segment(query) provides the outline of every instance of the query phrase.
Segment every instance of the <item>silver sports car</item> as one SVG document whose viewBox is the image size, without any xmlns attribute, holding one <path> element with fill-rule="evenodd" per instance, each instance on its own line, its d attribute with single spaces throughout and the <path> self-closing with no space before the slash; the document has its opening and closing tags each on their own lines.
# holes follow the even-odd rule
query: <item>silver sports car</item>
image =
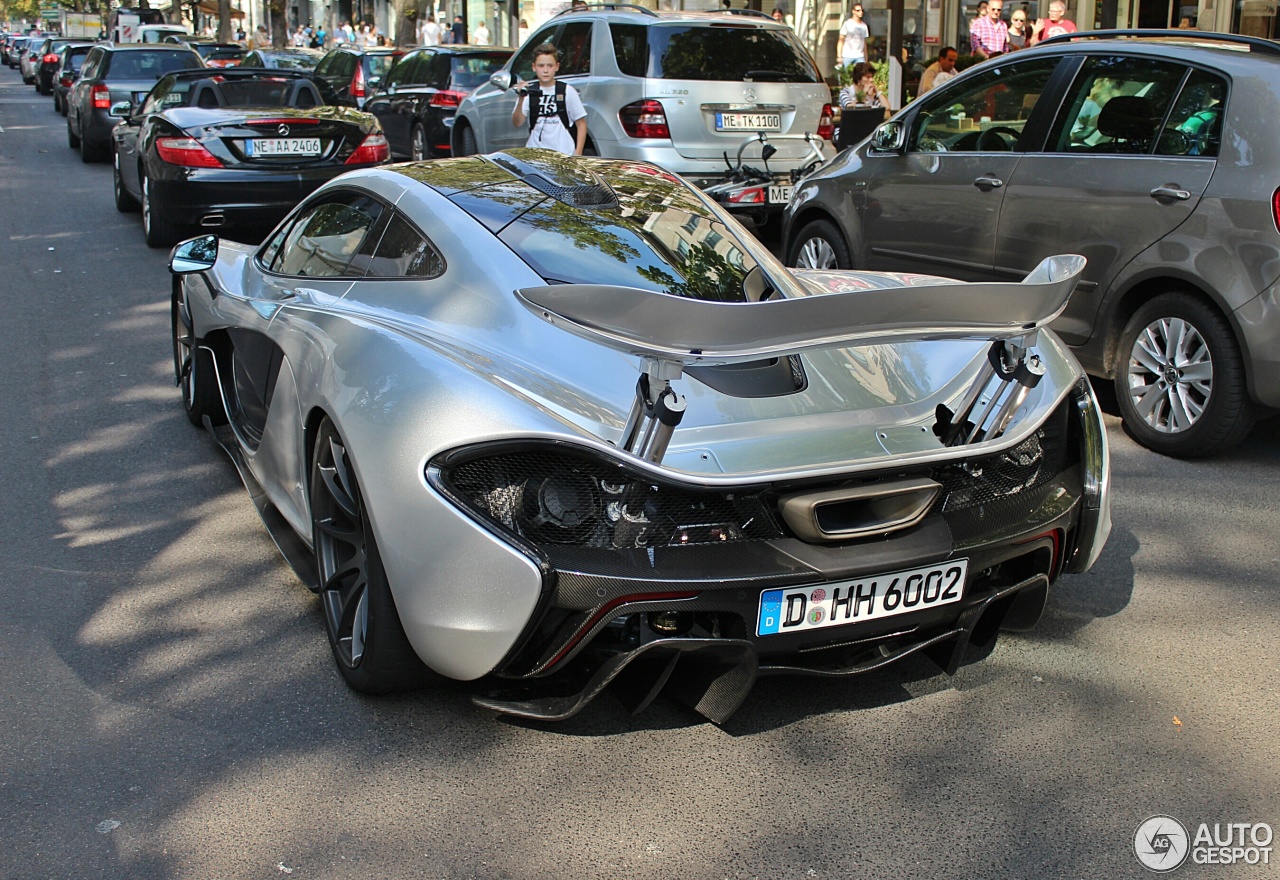
<svg viewBox="0 0 1280 880">
<path fill-rule="evenodd" d="M 1084 264 L 1079 256 L 1050 257 L 1021 283 L 962 284 L 925 276 L 789 270 L 697 189 L 653 165 L 515 150 L 491 155 L 357 170 L 320 187 L 257 248 L 205 236 L 179 244 L 171 257 L 174 367 L 189 419 L 209 429 L 232 458 L 281 551 L 320 599 L 337 666 L 353 689 L 374 693 L 423 685 L 434 675 L 476 681 L 474 701 L 496 711 L 546 720 L 569 717 L 607 687 L 637 712 L 662 692 L 718 722 L 731 716 L 760 675 L 855 676 L 917 652 L 951 672 L 989 649 L 1000 629 L 1026 629 L 1038 620 L 1057 576 L 1089 570 L 1110 532 L 1109 457 L 1098 405 L 1078 363 L 1045 325 L 1060 313 Z"/>
</svg>

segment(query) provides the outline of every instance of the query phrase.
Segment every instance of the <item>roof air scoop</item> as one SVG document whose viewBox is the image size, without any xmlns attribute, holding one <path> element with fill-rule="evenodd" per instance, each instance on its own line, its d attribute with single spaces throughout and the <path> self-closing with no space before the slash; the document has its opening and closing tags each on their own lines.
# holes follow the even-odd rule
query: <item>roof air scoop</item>
<svg viewBox="0 0 1280 880">
<path fill-rule="evenodd" d="M 603 210 L 620 208 L 620 204 L 611 187 L 597 174 L 582 165 L 579 159 L 547 150 L 525 148 L 492 154 L 484 157 L 533 188 L 556 200 L 575 208 Z"/>
</svg>

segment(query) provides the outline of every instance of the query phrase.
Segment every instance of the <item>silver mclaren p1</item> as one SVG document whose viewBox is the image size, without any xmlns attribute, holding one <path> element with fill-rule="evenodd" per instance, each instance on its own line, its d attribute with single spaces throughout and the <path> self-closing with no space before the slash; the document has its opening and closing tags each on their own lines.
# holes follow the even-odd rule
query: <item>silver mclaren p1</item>
<svg viewBox="0 0 1280 880">
<path fill-rule="evenodd" d="M 1021 283 L 963 284 L 926 276 L 788 270 L 699 190 L 653 165 L 516 150 L 492 155 L 358 170 L 326 184 L 301 203 L 258 248 L 206 236 L 181 243 L 171 255 L 174 369 L 189 419 L 209 430 L 232 459 L 282 553 L 319 598 L 338 669 L 355 690 L 381 692 L 420 686 L 437 676 L 475 682 L 474 701 L 496 711 L 538 719 L 566 719 L 607 688 L 636 712 L 662 693 L 720 723 L 739 708 L 759 675 L 857 676 L 918 652 L 951 673 L 989 649 L 1001 629 L 1027 629 L 1040 617 L 1055 579 L 1091 568 L 1111 531 L 1108 450 L 1098 405 L 1078 363 L 1046 325 L 1062 310 L 1085 261 L 1070 255 L 1049 258 Z"/>
</svg>

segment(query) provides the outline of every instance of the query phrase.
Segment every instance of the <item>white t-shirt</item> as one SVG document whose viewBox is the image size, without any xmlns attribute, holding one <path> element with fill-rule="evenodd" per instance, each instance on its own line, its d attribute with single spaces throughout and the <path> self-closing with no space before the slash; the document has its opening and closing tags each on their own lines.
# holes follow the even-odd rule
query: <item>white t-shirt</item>
<svg viewBox="0 0 1280 880">
<path fill-rule="evenodd" d="M 550 149 L 571 155 L 576 151 L 576 125 L 574 132 L 567 131 L 559 117 L 556 102 L 555 86 L 542 92 L 540 98 L 543 108 L 543 114 L 537 121 L 528 138 L 526 146 Z M 571 85 L 565 84 L 565 99 L 568 118 L 574 123 L 587 115 L 577 90 Z M 530 96 L 525 96 L 522 100 L 522 110 L 527 118 L 530 113 Z"/>
<path fill-rule="evenodd" d="M 434 46 L 440 43 L 441 30 L 440 26 L 437 22 L 432 21 L 423 23 L 421 29 L 420 40 L 420 44 L 424 46 Z"/>
<path fill-rule="evenodd" d="M 472 40 L 473 44 L 480 45 L 486 45 L 490 43 L 491 37 L 489 30 L 482 21 L 473 31 Z"/>
<path fill-rule="evenodd" d="M 844 39 L 842 47 L 842 64 L 847 65 L 852 63 L 866 60 L 866 42 L 869 37 L 869 28 L 865 22 L 855 22 L 851 16 L 841 26 L 840 33 Z"/>
</svg>

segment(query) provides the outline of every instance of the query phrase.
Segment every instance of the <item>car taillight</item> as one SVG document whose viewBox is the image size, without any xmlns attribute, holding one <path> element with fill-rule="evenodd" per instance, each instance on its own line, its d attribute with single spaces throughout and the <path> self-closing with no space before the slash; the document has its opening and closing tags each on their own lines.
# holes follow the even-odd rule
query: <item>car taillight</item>
<svg viewBox="0 0 1280 880">
<path fill-rule="evenodd" d="M 634 138 L 654 139 L 655 138 L 670 139 L 669 129 L 662 104 L 658 100 L 647 99 L 624 106 L 619 112 L 619 119 L 627 135 Z"/>
<path fill-rule="evenodd" d="M 59 60 L 59 55 L 52 53 L 47 53 L 42 58 L 42 63 L 49 64 L 56 64 Z"/>
<path fill-rule="evenodd" d="M 1277 189 L 1273 194 L 1272 200 L 1273 216 L 1273 221 L 1277 227 L 1277 231 L 1280 232 L 1280 189 Z"/>
<path fill-rule="evenodd" d="M 163 137 L 156 140 L 156 149 L 161 159 L 170 164 L 186 167 L 207 168 L 223 167 L 223 163 L 203 146 L 198 140 L 188 137 Z"/>
<path fill-rule="evenodd" d="M 455 108 L 459 106 L 466 94 L 462 92 L 447 90 L 441 90 L 432 95 L 429 102 L 430 106 L 444 108 Z"/>
<path fill-rule="evenodd" d="M 69 75 L 65 75 L 60 78 L 60 85 L 65 88 L 70 88 L 72 85 L 72 79 Z"/>
<path fill-rule="evenodd" d="M 729 196 L 728 200 L 730 203 L 743 204 L 762 204 L 767 203 L 767 198 L 764 186 L 753 187 L 742 190 Z"/>
<path fill-rule="evenodd" d="M 110 97 L 110 89 L 105 85 L 100 83 L 94 85 L 91 90 L 91 99 L 93 108 L 98 109 L 109 109 L 111 104 Z"/>
<path fill-rule="evenodd" d="M 360 145 L 347 160 L 345 164 L 371 164 L 385 161 L 390 157 L 389 146 L 387 141 L 383 134 L 375 133 L 367 136 Z"/>
<path fill-rule="evenodd" d="M 824 139 L 833 140 L 834 136 L 833 109 L 830 103 L 823 105 L 817 129 L 817 136 Z"/>
<path fill-rule="evenodd" d="M 362 98 L 366 97 L 366 83 L 363 66 L 359 64 L 357 64 L 350 88 L 350 92 L 353 97 Z"/>
</svg>

